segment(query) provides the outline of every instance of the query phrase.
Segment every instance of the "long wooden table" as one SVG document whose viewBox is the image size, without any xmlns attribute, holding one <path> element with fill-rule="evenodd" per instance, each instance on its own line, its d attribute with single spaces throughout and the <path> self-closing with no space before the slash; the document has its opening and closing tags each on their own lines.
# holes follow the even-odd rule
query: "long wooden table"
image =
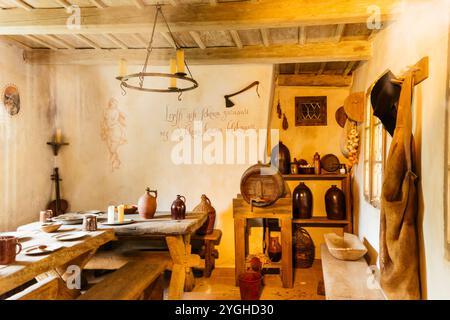
<svg viewBox="0 0 450 320">
<path fill-rule="evenodd" d="M 160 212 L 155 215 L 154 219 L 148 220 L 143 220 L 137 215 L 127 215 L 125 219 L 132 219 L 136 222 L 128 225 L 116 226 L 104 226 L 100 223 L 98 224 L 99 230 L 112 230 L 114 235 L 111 241 L 115 237 L 118 241 L 125 240 L 140 240 L 160 238 L 165 238 L 173 264 L 172 270 L 172 274 L 169 287 L 168 298 L 172 300 L 177 300 L 182 299 L 184 291 L 191 291 L 194 287 L 194 278 L 192 268 L 196 266 L 200 263 L 200 257 L 191 253 L 191 236 L 196 230 L 200 228 L 207 219 L 207 213 L 188 213 L 185 220 L 172 220 L 170 214 L 166 212 Z M 39 230 L 40 223 L 33 223 L 19 228 L 18 230 L 27 231 Z M 70 227 L 80 229 L 80 225 L 66 227 Z"/>
<path fill-rule="evenodd" d="M 50 235 L 42 232 L 35 228 L 30 226 L 21 228 L 16 232 L 7 234 L 18 236 L 22 241 L 23 250 L 16 258 L 16 263 L 6 266 L 0 266 L 0 295 L 4 294 L 34 279 L 42 281 L 51 276 L 56 277 L 60 284 L 60 298 L 65 299 L 75 298 L 80 293 L 76 290 L 69 290 L 65 284 L 67 266 L 76 265 L 82 269 L 84 265 L 97 250 L 101 246 L 115 239 L 114 231 L 110 229 L 101 230 L 89 233 L 86 237 L 76 241 L 66 242 L 59 242 Z M 47 255 L 39 256 L 28 256 L 24 254 L 24 251 L 36 245 L 52 245 L 59 244 L 64 246 L 56 251 Z M 74 228 L 70 226 L 64 226 L 60 232 L 61 233 Z"/>
<path fill-rule="evenodd" d="M 130 215 L 126 217 L 136 220 L 136 223 L 123 226 L 115 227 L 114 230 L 118 240 L 129 240 L 127 239 L 143 240 L 147 238 L 152 239 L 156 237 L 164 237 L 168 247 L 173 264 L 168 296 L 169 300 L 178 300 L 182 299 L 184 291 L 191 291 L 194 287 L 194 278 L 192 268 L 198 264 L 201 258 L 197 255 L 191 254 L 191 235 L 204 224 L 207 219 L 208 213 L 188 213 L 185 220 L 172 220 L 170 214 L 166 212 L 158 212 L 152 220 L 141 220 L 138 215 Z"/>
</svg>

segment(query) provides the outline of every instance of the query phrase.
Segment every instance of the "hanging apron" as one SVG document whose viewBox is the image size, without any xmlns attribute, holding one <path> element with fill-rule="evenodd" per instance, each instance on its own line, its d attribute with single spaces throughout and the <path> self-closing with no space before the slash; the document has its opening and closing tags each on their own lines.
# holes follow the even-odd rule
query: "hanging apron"
<svg viewBox="0 0 450 320">
<path fill-rule="evenodd" d="M 411 109 L 414 78 L 413 73 L 408 73 L 403 83 L 399 103 L 396 127 L 385 168 L 381 199 L 380 259 L 381 275 L 381 285 L 387 297 L 394 300 L 407 299 L 415 300 L 420 299 L 419 260 L 418 244 L 416 223 L 417 213 L 417 200 L 416 183 L 417 177 L 414 172 L 413 160 L 415 156 L 414 143 L 412 133 L 412 118 Z"/>
</svg>

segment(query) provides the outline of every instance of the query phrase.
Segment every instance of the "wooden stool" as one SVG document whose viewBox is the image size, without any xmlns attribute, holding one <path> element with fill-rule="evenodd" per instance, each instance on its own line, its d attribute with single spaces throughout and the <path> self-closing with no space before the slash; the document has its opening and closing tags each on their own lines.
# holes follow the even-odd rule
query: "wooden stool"
<svg viewBox="0 0 450 320">
<path fill-rule="evenodd" d="M 200 235 L 196 234 L 192 235 L 192 239 L 201 241 L 204 245 L 204 249 L 200 253 L 200 257 L 205 260 L 204 277 L 209 278 L 213 269 L 215 268 L 215 261 L 219 256 L 218 250 L 214 247 L 220 244 L 221 239 L 222 235 L 222 230 L 214 229 L 212 233 L 208 235 Z"/>
</svg>

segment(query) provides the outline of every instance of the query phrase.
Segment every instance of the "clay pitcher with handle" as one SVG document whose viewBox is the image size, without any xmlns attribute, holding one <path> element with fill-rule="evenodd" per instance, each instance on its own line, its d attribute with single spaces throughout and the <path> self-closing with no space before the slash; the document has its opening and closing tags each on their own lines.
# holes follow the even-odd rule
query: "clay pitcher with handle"
<svg viewBox="0 0 450 320">
<path fill-rule="evenodd" d="M 158 192 L 155 190 L 150 190 L 150 188 L 147 188 L 145 193 L 141 197 L 138 202 L 138 211 L 141 218 L 146 219 L 153 219 L 154 216 L 156 212 L 157 206 L 157 200 Z M 154 196 L 151 195 L 153 192 Z"/>
<path fill-rule="evenodd" d="M 171 207 L 171 216 L 173 220 L 183 220 L 185 219 L 186 209 L 186 204 L 185 206 L 186 199 L 184 196 L 178 195 L 177 194 L 177 198 L 173 203 Z"/>
</svg>

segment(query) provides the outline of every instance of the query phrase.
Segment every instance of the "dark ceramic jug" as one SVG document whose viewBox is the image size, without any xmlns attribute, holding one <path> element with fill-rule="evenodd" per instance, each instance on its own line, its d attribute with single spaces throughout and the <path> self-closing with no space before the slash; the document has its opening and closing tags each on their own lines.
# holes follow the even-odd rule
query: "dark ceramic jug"
<svg viewBox="0 0 450 320">
<path fill-rule="evenodd" d="M 186 199 L 184 196 L 177 195 L 177 198 L 173 203 L 171 207 L 171 215 L 173 220 L 184 220 L 185 218 L 186 211 L 186 207 L 185 203 Z"/>
<path fill-rule="evenodd" d="M 278 262 L 281 260 L 282 252 L 282 248 L 279 242 L 279 238 L 277 237 L 270 237 L 269 243 L 268 254 L 269 252 L 269 257 L 272 262 Z"/>
<path fill-rule="evenodd" d="M 293 195 L 293 214 L 294 218 L 299 219 L 309 219 L 312 217 L 313 201 L 313 196 L 311 191 L 302 181 L 294 190 Z"/>
<path fill-rule="evenodd" d="M 343 192 L 334 184 L 326 193 L 325 198 L 326 210 L 328 219 L 335 220 L 344 220 L 346 216 L 346 211 L 345 196 Z"/>
<path fill-rule="evenodd" d="M 277 165 L 278 163 L 278 168 L 281 173 L 282 174 L 286 174 L 284 175 L 290 174 L 291 160 L 290 152 L 288 148 L 280 141 L 278 145 L 272 150 L 271 159 L 271 164 L 273 165 Z M 278 152 L 275 151 L 278 146 Z"/>
</svg>

